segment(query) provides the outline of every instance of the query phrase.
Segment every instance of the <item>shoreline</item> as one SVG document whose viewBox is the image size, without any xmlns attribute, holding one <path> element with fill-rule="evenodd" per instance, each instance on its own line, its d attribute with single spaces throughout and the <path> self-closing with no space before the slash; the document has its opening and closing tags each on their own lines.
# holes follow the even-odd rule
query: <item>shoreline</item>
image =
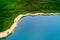
<svg viewBox="0 0 60 40">
<path fill-rule="evenodd" d="M 10 34 L 13 33 L 14 30 L 17 26 L 22 17 L 29 16 L 33 16 L 42 15 L 46 13 L 33 13 L 35 14 L 29 13 L 25 13 L 27 14 L 21 14 L 17 16 L 14 20 L 14 22 L 9 29 L 6 30 L 2 32 L 0 32 L 0 38 L 2 38 L 6 37 Z M 60 13 L 48 13 L 51 15 L 56 15 L 60 14 Z"/>
</svg>

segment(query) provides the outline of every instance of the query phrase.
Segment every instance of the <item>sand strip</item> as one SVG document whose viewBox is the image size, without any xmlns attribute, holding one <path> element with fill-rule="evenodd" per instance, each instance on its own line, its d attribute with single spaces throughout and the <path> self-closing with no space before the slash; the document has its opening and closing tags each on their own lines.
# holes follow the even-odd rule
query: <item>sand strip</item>
<svg viewBox="0 0 60 40">
<path fill-rule="evenodd" d="M 21 14 L 17 16 L 14 20 L 14 22 L 10 28 L 2 32 L 0 32 L 0 38 L 6 37 L 7 36 L 12 33 L 17 26 L 17 25 L 19 21 L 19 19 L 20 21 L 22 17 L 29 16 L 29 15 L 33 16 L 45 14 L 46 13 L 37 13 L 31 14 L 33 13 L 29 13 L 25 14 Z M 60 14 L 60 13 L 49 13 L 52 15 Z"/>
</svg>

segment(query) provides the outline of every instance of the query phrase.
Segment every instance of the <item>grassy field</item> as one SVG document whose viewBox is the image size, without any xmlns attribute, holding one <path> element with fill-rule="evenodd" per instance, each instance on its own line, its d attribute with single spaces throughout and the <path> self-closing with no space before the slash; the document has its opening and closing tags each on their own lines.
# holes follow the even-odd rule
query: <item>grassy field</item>
<svg viewBox="0 0 60 40">
<path fill-rule="evenodd" d="M 60 13 L 60 2 L 59 4 L 60 1 L 58 0 L 52 1 L 54 0 L 48 0 L 44 1 L 44 0 L 43 1 L 37 0 L 0 0 L 0 32 L 1 32 L 8 29 L 12 24 L 14 20 L 14 18 L 20 14 L 22 14 L 30 12 L 38 12 L 49 13 L 53 12 L 54 13 L 58 13 L 56 12 Z"/>
</svg>

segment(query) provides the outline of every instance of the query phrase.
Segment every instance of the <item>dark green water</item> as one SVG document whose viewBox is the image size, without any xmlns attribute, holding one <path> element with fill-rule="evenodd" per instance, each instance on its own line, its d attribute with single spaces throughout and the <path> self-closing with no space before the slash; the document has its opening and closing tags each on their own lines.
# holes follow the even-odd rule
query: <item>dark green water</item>
<svg viewBox="0 0 60 40">
<path fill-rule="evenodd" d="M 42 16 L 38 15 L 40 16 L 29 16 L 25 17 L 20 20 L 18 25 L 14 32 L 4 40 L 60 40 L 60 16 Z"/>
</svg>

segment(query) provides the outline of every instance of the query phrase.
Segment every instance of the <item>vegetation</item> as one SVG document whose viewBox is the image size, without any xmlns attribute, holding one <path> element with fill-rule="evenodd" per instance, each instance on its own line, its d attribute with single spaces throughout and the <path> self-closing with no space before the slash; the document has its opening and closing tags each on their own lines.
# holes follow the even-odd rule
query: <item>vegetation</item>
<svg viewBox="0 0 60 40">
<path fill-rule="evenodd" d="M 60 14 L 60 2 L 59 4 L 60 0 L 0 0 L 0 32 L 1 32 L 9 28 L 12 24 L 14 19 L 17 15 L 29 12 L 40 12 L 49 13 L 54 12 L 52 13 L 59 12 Z"/>
</svg>

